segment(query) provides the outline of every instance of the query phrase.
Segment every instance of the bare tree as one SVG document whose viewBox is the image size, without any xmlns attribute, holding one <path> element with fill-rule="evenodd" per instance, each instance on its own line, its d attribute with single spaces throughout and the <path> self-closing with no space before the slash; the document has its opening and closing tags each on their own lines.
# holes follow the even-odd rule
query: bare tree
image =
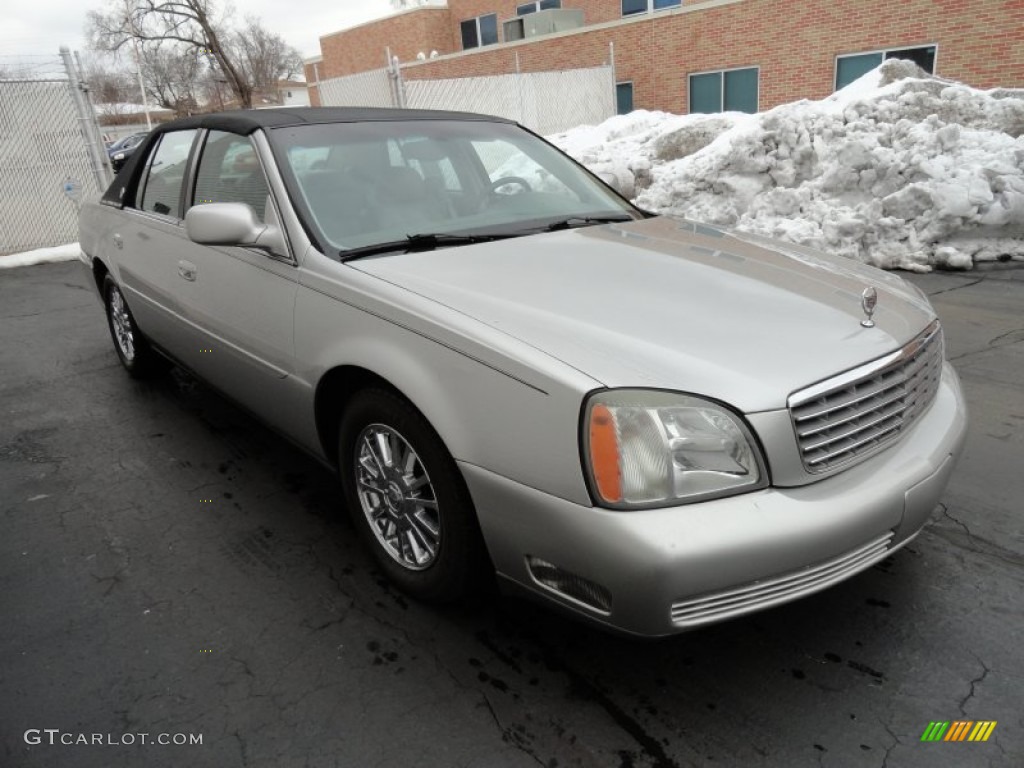
<svg viewBox="0 0 1024 768">
<path fill-rule="evenodd" d="M 152 43 L 142 46 L 140 53 L 140 62 L 147 91 L 158 105 L 175 112 L 176 116 L 190 115 L 198 109 L 197 93 L 200 75 L 203 69 L 200 59 L 191 51 L 183 51 L 179 45 L 163 43 Z"/>
<path fill-rule="evenodd" d="M 89 88 L 93 102 L 97 104 L 112 104 L 135 101 L 138 99 L 138 86 L 132 83 L 132 73 L 118 67 L 107 57 L 86 54 L 83 58 L 83 78 Z"/>
<path fill-rule="evenodd" d="M 208 57 L 223 74 L 232 92 L 244 108 L 251 108 L 253 88 L 244 75 L 229 46 L 224 44 L 231 33 L 217 15 L 213 0 L 111 0 L 106 11 L 89 11 L 88 18 L 89 35 L 94 46 L 102 50 L 119 51 L 127 45 L 164 42 L 179 43 L 182 52 L 192 57 Z"/>
<path fill-rule="evenodd" d="M 266 29 L 257 17 L 247 17 L 243 28 L 231 36 L 230 40 L 235 60 L 242 74 L 250 85 L 257 90 L 269 90 L 281 79 L 289 79 L 302 71 L 302 60 L 298 50 L 287 44 L 281 36 Z"/>
</svg>

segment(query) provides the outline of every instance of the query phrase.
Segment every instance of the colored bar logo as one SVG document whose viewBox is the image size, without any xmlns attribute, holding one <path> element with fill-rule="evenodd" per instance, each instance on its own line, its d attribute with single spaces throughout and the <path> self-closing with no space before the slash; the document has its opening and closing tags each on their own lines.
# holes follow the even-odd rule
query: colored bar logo
<svg viewBox="0 0 1024 768">
<path fill-rule="evenodd" d="M 932 721 L 926 728 L 920 740 L 924 742 L 952 741 L 959 742 L 967 741 L 976 742 L 984 742 L 988 740 L 997 725 L 997 721 Z"/>
</svg>

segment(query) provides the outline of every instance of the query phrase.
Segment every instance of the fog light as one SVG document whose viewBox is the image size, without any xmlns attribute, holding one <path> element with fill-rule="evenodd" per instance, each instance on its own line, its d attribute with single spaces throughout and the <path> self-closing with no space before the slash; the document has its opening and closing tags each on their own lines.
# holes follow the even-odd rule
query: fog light
<svg viewBox="0 0 1024 768">
<path fill-rule="evenodd" d="M 563 569 L 545 560 L 532 556 L 527 556 L 526 560 L 532 577 L 538 584 L 590 609 L 610 615 L 612 603 L 611 593 L 608 589 L 592 581 Z"/>
</svg>

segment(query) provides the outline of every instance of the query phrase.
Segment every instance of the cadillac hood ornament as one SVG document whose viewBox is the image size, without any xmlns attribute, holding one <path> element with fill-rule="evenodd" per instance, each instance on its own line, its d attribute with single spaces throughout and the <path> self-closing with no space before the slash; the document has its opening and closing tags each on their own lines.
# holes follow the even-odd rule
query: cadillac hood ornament
<svg viewBox="0 0 1024 768">
<path fill-rule="evenodd" d="M 866 315 L 866 319 L 861 321 L 861 325 L 866 328 L 874 327 L 876 323 L 872 320 L 877 302 L 877 290 L 873 287 L 868 287 L 861 293 L 861 306 Z"/>
</svg>

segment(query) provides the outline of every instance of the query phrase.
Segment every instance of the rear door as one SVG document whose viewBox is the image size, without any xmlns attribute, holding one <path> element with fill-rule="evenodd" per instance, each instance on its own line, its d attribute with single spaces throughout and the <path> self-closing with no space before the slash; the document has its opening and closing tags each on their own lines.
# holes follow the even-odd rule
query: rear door
<svg viewBox="0 0 1024 768">
<path fill-rule="evenodd" d="M 182 282 L 179 272 L 182 244 L 187 241 L 182 218 L 182 198 L 191 154 L 199 133 L 195 128 L 164 133 L 149 150 L 133 199 L 126 200 L 109 234 L 113 242 L 104 244 L 104 251 L 112 253 L 117 277 L 142 333 L 166 351 L 182 360 L 198 345 L 198 337 L 185 318 L 179 290 Z"/>
</svg>

